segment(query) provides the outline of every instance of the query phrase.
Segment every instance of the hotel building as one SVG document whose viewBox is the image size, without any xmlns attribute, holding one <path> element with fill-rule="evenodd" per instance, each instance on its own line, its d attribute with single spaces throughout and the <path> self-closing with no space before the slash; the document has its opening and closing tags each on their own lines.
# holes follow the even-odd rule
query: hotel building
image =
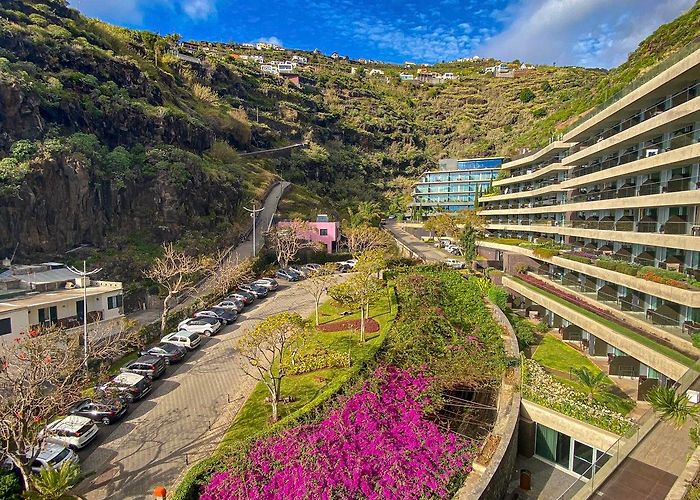
<svg viewBox="0 0 700 500">
<path fill-rule="evenodd" d="M 481 193 L 486 193 L 490 188 L 493 181 L 496 177 L 503 162 L 503 158 L 449 159 L 440 160 L 438 170 L 425 172 L 414 186 L 412 195 L 414 200 L 409 205 L 415 214 L 430 214 L 440 209 L 450 212 L 474 208 L 475 201 Z"/>
</svg>

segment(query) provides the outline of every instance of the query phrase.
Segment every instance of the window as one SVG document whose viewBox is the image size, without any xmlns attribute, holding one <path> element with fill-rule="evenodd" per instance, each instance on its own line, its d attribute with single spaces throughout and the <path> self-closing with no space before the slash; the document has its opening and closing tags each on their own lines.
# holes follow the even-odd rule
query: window
<svg viewBox="0 0 700 500">
<path fill-rule="evenodd" d="M 319 232 L 320 236 L 327 236 L 328 234 L 328 229 L 322 228 L 318 230 L 320 231 Z"/>
<path fill-rule="evenodd" d="M 537 428 L 535 448 L 535 453 L 548 461 L 553 462 L 565 468 L 569 469 L 570 449 L 570 437 L 545 426 L 537 424 Z"/>
<path fill-rule="evenodd" d="M 108 305 L 108 309 L 113 309 L 117 308 L 122 307 L 123 303 L 123 296 L 121 295 L 115 295 L 117 296 L 112 296 L 107 298 Z"/>
<path fill-rule="evenodd" d="M 0 335 L 4 335 L 12 333 L 11 332 L 11 321 L 10 317 L 5 319 L 0 319 Z"/>
</svg>

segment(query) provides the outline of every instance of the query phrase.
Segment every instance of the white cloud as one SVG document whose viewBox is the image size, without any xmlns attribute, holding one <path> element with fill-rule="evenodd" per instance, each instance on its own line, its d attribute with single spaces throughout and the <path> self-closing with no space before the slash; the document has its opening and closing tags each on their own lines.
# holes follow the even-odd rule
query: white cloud
<svg viewBox="0 0 700 500">
<path fill-rule="evenodd" d="M 215 0 L 181 0 L 181 8 L 192 20 L 204 20 L 217 13 L 216 12 Z"/>
<path fill-rule="evenodd" d="M 505 60 L 519 59 L 536 63 L 606 67 L 613 67 L 624 61 L 628 54 L 634 50 L 640 42 L 660 25 L 675 18 L 694 4 L 694 0 L 587 0 L 521 0 L 505 10 L 491 13 L 500 21 L 506 22 L 508 28 L 488 39 L 477 51 L 481 54 Z"/>
<path fill-rule="evenodd" d="M 285 47 L 284 46 L 282 42 L 278 37 L 274 36 L 269 36 L 271 37 L 262 37 L 255 40 L 251 43 L 266 43 L 274 45 L 277 45 L 281 47 Z"/>
</svg>

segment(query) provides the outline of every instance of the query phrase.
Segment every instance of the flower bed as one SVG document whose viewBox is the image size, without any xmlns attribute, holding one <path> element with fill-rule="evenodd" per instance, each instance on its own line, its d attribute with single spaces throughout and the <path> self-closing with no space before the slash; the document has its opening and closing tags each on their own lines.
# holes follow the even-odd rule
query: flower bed
<svg viewBox="0 0 700 500">
<path fill-rule="evenodd" d="M 450 480 L 457 475 L 470 472 L 475 449 L 471 442 L 454 434 L 444 432 L 425 416 L 432 403 L 428 396 L 431 380 L 423 375 L 413 375 L 407 371 L 388 367 L 376 369 L 370 381 L 364 383 L 361 389 L 319 423 L 297 427 L 258 441 L 251 447 L 244 470 L 217 473 L 203 489 L 200 498 L 204 500 L 295 498 L 395 498 L 399 499 L 444 498 L 448 496 Z"/>
<path fill-rule="evenodd" d="M 589 402 L 587 395 L 558 382 L 550 375 L 536 362 L 532 360 L 525 360 L 525 385 L 522 390 L 523 397 L 535 403 L 596 426 L 619 435 L 624 435 L 634 427 L 634 422 L 621 414 L 611 410 L 597 401 Z"/>
<path fill-rule="evenodd" d="M 342 320 L 317 326 L 318 330 L 326 332 L 334 332 L 350 330 L 359 330 L 361 322 L 358 318 L 353 320 Z M 371 318 L 365 320 L 365 333 L 374 333 L 380 330 L 379 322 Z"/>
</svg>

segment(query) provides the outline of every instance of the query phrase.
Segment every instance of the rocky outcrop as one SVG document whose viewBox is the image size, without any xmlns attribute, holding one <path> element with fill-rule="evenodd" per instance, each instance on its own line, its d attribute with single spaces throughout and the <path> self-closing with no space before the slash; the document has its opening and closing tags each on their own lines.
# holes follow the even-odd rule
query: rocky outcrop
<svg viewBox="0 0 700 500">
<path fill-rule="evenodd" d="M 11 252 L 19 243 L 18 255 L 61 253 L 82 242 L 107 247 L 111 241 L 126 237 L 131 234 L 141 234 L 154 241 L 176 240 L 185 230 L 208 230 L 221 224 L 232 223 L 242 192 L 239 184 L 231 181 L 212 182 L 200 168 L 188 166 L 187 181 L 173 179 L 168 170 L 158 171 L 154 177 L 117 187 L 109 180 L 100 180 L 78 156 L 72 155 L 33 161 L 30 172 L 24 181 L 17 196 L 0 199 L 0 253 Z"/>
</svg>

